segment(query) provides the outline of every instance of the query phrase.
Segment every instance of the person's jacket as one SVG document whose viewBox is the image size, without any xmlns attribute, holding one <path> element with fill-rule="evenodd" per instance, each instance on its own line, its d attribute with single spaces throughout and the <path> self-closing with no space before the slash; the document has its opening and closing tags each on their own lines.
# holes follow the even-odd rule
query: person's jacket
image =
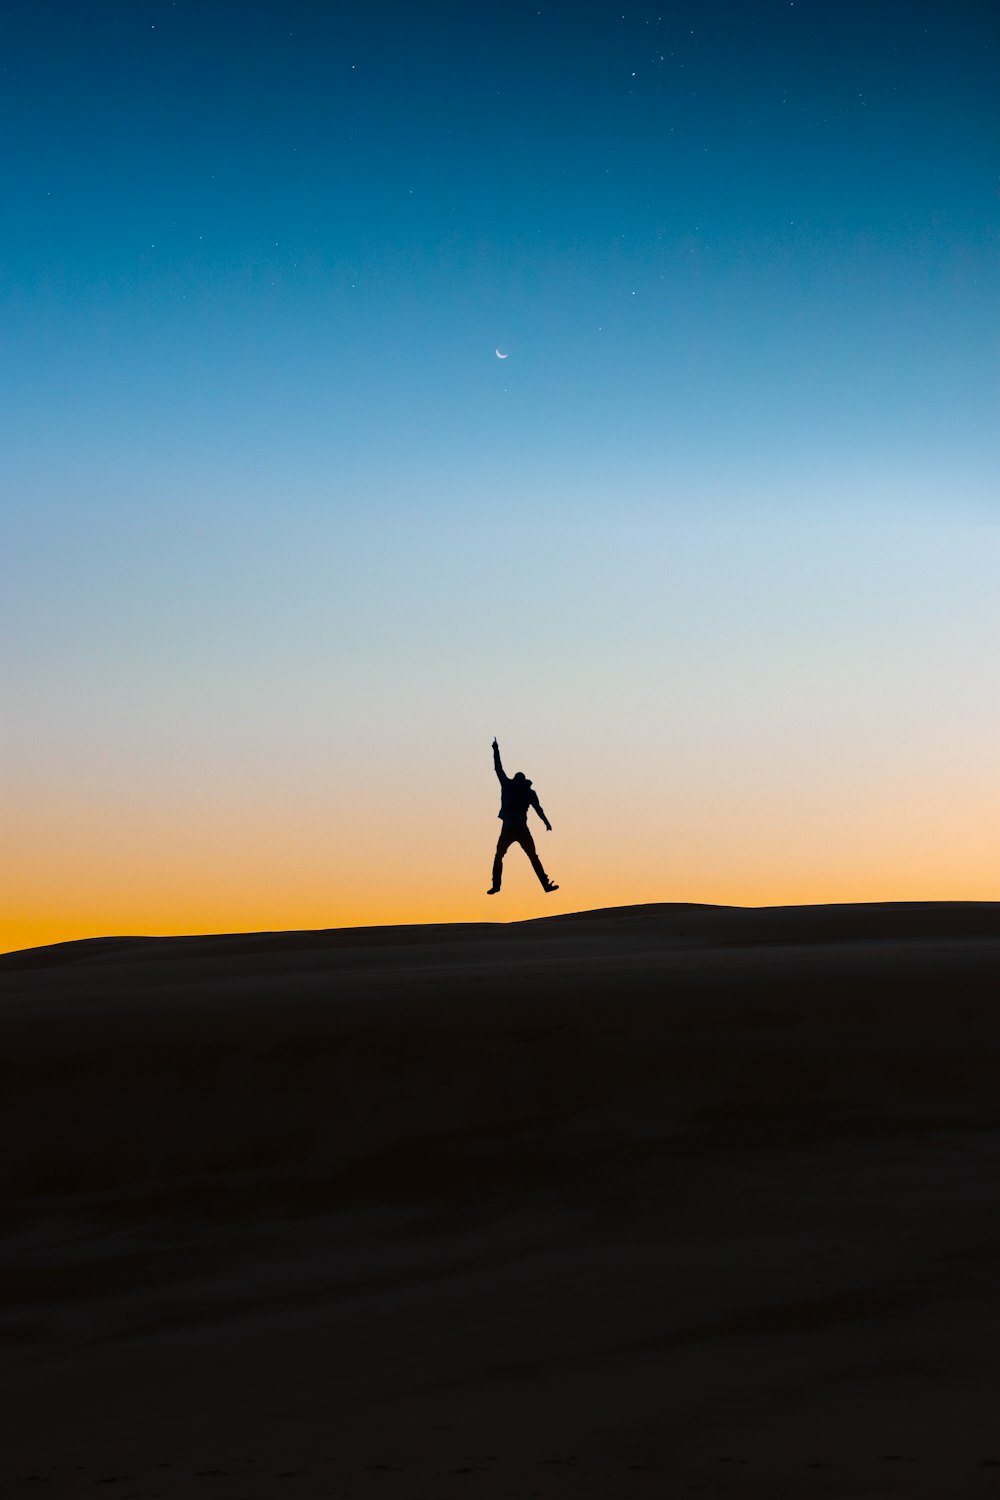
<svg viewBox="0 0 1000 1500">
<path fill-rule="evenodd" d="M 501 805 L 498 817 L 505 822 L 525 824 L 529 807 L 533 807 L 540 817 L 544 816 L 536 793 L 528 779 L 517 781 L 502 774 L 501 779 Z"/>
</svg>

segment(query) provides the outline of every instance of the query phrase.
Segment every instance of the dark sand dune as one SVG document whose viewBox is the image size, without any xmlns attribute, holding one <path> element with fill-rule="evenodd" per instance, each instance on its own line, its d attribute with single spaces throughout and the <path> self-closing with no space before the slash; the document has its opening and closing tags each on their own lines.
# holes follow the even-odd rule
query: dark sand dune
<svg viewBox="0 0 1000 1500">
<path fill-rule="evenodd" d="M 0 1474 L 12 1493 L 158 1495 L 518 1496 L 787 1495 L 990 1495 L 1000 1491 L 1000 905 L 955 903 L 749 910 L 681 905 L 615 909 L 530 922 L 159 939 L 100 938 L 0 957 L 3 1412 L 9 1427 Z"/>
</svg>

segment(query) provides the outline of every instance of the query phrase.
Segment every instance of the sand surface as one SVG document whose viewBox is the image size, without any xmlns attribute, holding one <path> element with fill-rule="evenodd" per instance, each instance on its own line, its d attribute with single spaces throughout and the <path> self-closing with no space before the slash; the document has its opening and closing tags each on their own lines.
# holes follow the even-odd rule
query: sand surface
<svg viewBox="0 0 1000 1500">
<path fill-rule="evenodd" d="M 620 909 L 521 923 L 72 943 L 0 958 L 0 1382 L 3 1495 L 444 1500 L 460 1497 L 853 1496 L 1000 1495 L 1000 905 L 930 904 L 752 910 L 669 906 Z"/>
</svg>

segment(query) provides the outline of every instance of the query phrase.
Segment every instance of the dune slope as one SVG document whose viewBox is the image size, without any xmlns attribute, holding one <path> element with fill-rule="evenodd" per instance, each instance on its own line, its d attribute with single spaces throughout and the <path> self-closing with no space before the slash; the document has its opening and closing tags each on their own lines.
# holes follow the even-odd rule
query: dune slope
<svg viewBox="0 0 1000 1500">
<path fill-rule="evenodd" d="M 989 1493 L 997 1385 L 991 1352 L 1000 1320 L 1000 1006 L 1000 906 L 987 903 L 766 909 L 652 905 L 519 923 L 160 939 L 113 937 L 0 957 L 3 1272 L 0 1277 L 6 1410 L 15 1417 L 9 1479 L 35 1474 L 70 1495 L 122 1465 L 139 1493 L 272 1493 L 304 1465 L 313 1493 L 433 1494 L 661 1494 L 665 1478 L 715 1494 Z"/>
</svg>

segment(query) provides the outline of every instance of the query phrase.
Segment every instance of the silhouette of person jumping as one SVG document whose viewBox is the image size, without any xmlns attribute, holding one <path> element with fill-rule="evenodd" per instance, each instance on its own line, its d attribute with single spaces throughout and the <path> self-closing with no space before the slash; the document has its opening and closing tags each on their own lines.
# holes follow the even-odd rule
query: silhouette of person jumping
<svg viewBox="0 0 1000 1500">
<path fill-rule="evenodd" d="M 548 831 L 552 829 L 529 779 L 520 771 L 510 778 L 503 772 L 497 740 L 493 739 L 492 746 L 495 770 L 501 786 L 501 807 L 498 817 L 503 821 L 493 865 L 492 886 L 487 894 L 492 895 L 500 892 L 503 858 L 511 844 L 516 842 L 523 848 L 544 890 L 551 893 L 559 887 L 550 881 L 538 857 L 532 835 L 527 826 L 527 814 L 530 807 L 534 808 Z"/>
</svg>

